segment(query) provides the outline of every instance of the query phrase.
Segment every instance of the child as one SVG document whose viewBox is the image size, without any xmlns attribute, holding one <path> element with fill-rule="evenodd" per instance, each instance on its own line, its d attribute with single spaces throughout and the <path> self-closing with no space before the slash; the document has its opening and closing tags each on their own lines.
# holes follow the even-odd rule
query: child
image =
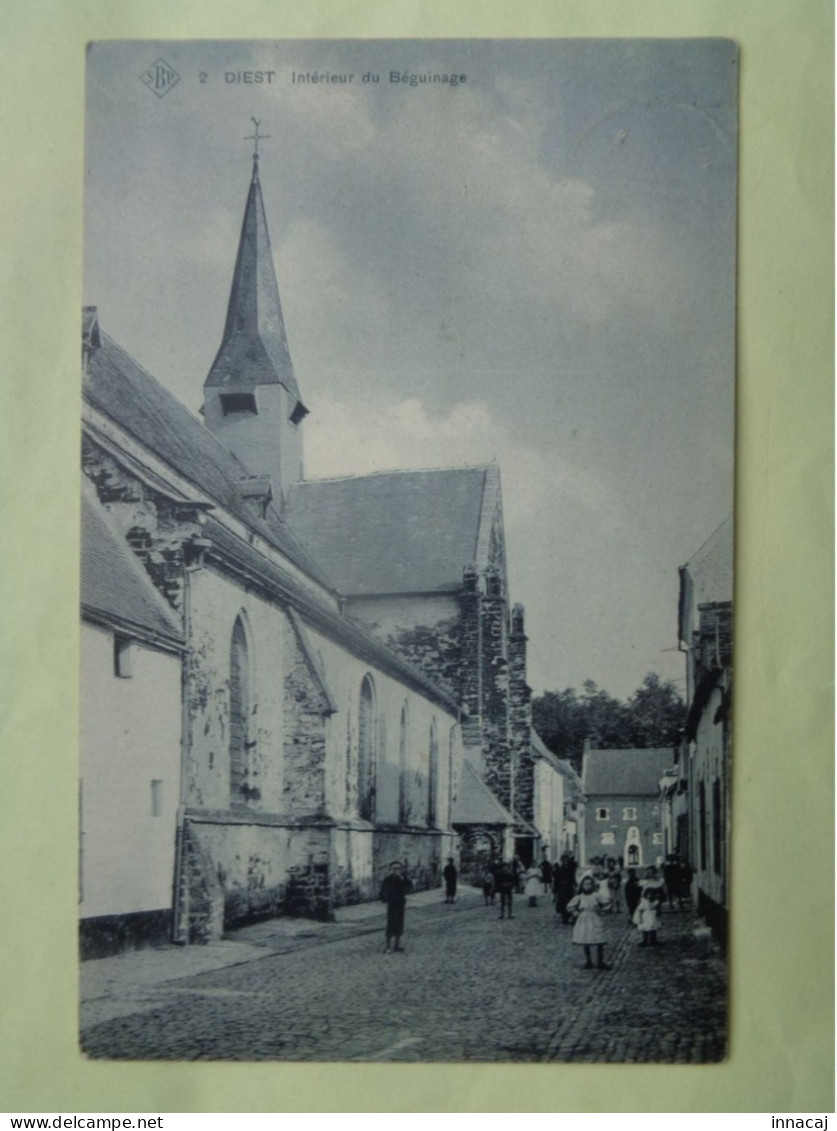
<svg viewBox="0 0 837 1131">
<path fill-rule="evenodd" d="M 624 886 L 624 891 L 628 914 L 629 922 L 633 922 L 635 913 L 642 895 L 642 887 L 638 879 L 634 868 L 629 868 L 627 874 L 627 879 Z"/>
<path fill-rule="evenodd" d="M 611 903 L 611 911 L 618 914 L 621 910 L 621 890 L 622 880 L 621 873 L 614 867 L 609 873 L 607 877 L 607 885 L 608 893 Z"/>
<path fill-rule="evenodd" d="M 541 878 L 539 869 L 533 865 L 526 871 L 525 888 L 525 893 L 528 898 L 528 907 L 538 907 L 538 897 L 541 887 Z"/>
<path fill-rule="evenodd" d="M 495 882 L 494 875 L 490 868 L 486 868 L 482 877 L 482 888 L 484 897 L 485 905 L 494 904 L 495 900 Z"/>
<path fill-rule="evenodd" d="M 644 887 L 639 904 L 634 915 L 634 923 L 642 931 L 643 937 L 641 946 L 657 946 L 657 932 L 659 925 L 659 912 L 660 888 L 656 885 Z"/>
<path fill-rule="evenodd" d="M 591 874 L 586 874 L 581 881 L 578 894 L 567 904 L 567 911 L 578 915 L 572 937 L 573 944 L 584 946 L 585 968 L 593 968 L 591 948 L 594 944 L 597 949 L 597 963 L 600 970 L 611 969 L 604 962 L 605 931 L 600 916 L 601 912 L 609 905 L 609 901 L 601 894 L 597 892 L 594 879 Z"/>
</svg>

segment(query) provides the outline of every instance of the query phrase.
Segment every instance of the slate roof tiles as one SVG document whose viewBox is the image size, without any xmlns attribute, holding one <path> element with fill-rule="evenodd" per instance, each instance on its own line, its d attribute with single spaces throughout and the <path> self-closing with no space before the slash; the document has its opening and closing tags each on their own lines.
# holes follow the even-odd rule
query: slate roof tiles
<svg viewBox="0 0 837 1131">
<path fill-rule="evenodd" d="M 179 619 L 157 590 L 141 564 L 90 489 L 85 488 L 82 498 L 81 584 L 81 601 L 84 612 L 93 619 L 111 624 L 144 637 L 161 638 L 163 642 L 177 644 L 183 642 L 183 632 Z"/>
<path fill-rule="evenodd" d="M 284 516 L 307 550 L 321 564 L 340 592 L 348 596 L 459 591 L 464 568 L 476 560 L 488 467 L 389 472 L 349 478 L 302 482 L 291 486 Z"/>
<path fill-rule="evenodd" d="M 583 790 L 588 795 L 632 796 L 639 795 L 653 796 L 659 794 L 659 782 L 664 772 L 674 764 L 675 756 L 672 748 L 649 748 L 645 749 L 596 749 L 587 751 L 584 755 L 582 775 Z"/>
</svg>

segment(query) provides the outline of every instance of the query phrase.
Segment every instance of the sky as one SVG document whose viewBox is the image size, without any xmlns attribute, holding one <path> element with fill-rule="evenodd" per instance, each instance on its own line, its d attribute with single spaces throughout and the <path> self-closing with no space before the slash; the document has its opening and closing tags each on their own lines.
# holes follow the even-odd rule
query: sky
<svg viewBox="0 0 837 1131">
<path fill-rule="evenodd" d="M 732 510 L 734 418 L 737 51 L 724 40 L 355 41 L 99 43 L 88 54 L 84 302 L 98 307 L 102 327 L 195 412 L 220 341 L 252 164 L 253 117 L 260 121 L 260 175 L 291 353 L 304 402 L 306 478 L 497 461 L 501 472 L 511 598 L 526 605 L 530 683 L 536 693 L 595 682 L 625 699 L 651 670 L 683 687 L 684 662 L 677 650 L 678 570 Z M 178 81 L 160 98 L 139 77 L 160 57 L 178 73 Z M 390 73 L 466 75 L 458 85 L 392 83 Z M 355 76 L 351 82 L 294 82 L 310 73 Z"/>
</svg>

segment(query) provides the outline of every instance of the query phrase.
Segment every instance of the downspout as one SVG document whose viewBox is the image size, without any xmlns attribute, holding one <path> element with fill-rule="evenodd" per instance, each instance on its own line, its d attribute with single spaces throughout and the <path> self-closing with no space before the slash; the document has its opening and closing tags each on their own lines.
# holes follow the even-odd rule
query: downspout
<svg viewBox="0 0 837 1131">
<path fill-rule="evenodd" d="M 173 924 L 173 942 L 179 945 L 189 945 L 188 919 L 189 913 L 189 892 L 183 890 L 183 870 L 186 832 L 185 827 L 185 767 L 187 755 L 191 747 L 191 739 L 188 704 L 189 668 L 191 653 L 191 593 L 190 570 L 186 565 L 183 574 L 183 612 L 185 643 L 181 673 L 181 752 L 179 796 L 176 824 Z"/>
<path fill-rule="evenodd" d="M 183 879 L 186 833 L 186 803 L 187 787 L 186 764 L 192 745 L 191 715 L 189 709 L 190 663 L 193 652 L 192 646 L 191 575 L 203 568 L 204 553 L 210 544 L 207 540 L 195 538 L 184 545 L 183 598 L 183 616 L 185 641 L 184 660 L 181 672 L 181 746 L 180 791 L 176 825 L 173 925 L 173 941 L 180 945 L 189 945 L 189 898 L 188 881 L 184 887 Z M 190 550 L 193 557 L 189 562 Z"/>
</svg>

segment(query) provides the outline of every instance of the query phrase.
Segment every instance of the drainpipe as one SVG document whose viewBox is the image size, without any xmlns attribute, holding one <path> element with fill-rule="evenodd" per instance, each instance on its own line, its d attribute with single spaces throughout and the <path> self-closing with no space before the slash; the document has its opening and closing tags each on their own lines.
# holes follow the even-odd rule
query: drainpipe
<svg viewBox="0 0 837 1131">
<path fill-rule="evenodd" d="M 189 710 L 189 667 L 192 651 L 191 576 L 203 568 L 205 551 L 211 545 L 208 540 L 193 536 L 184 546 L 183 597 L 183 613 L 185 644 L 184 659 L 181 676 L 181 754 L 179 804 L 177 813 L 176 826 L 173 923 L 173 942 L 182 945 L 189 945 L 188 917 L 189 913 L 189 899 L 188 882 L 184 890 L 183 877 L 186 831 L 186 802 L 187 788 L 186 765 L 191 748 L 191 716 Z"/>
<path fill-rule="evenodd" d="M 185 765 L 191 741 L 188 705 L 189 667 L 191 652 L 191 595 L 190 568 L 186 566 L 183 573 L 183 612 L 185 641 L 186 645 L 181 672 L 181 751 L 179 797 L 176 824 L 173 924 L 173 942 L 180 945 L 188 945 L 189 939 L 188 921 L 189 909 L 189 892 L 182 889 L 185 843 Z"/>
</svg>

